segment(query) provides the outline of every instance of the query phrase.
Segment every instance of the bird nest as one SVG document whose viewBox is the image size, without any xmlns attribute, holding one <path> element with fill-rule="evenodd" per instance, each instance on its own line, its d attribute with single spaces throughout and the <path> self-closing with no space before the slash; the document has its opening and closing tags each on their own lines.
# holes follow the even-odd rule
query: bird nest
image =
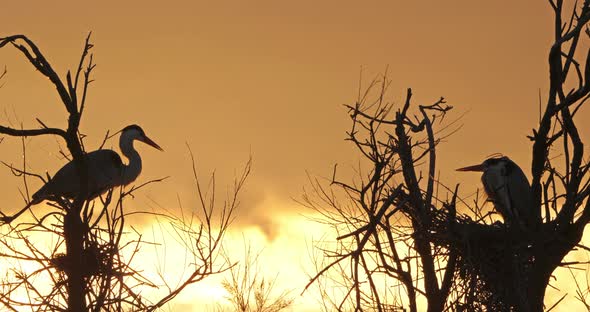
<svg viewBox="0 0 590 312">
<path fill-rule="evenodd" d="M 440 215 L 433 220 L 432 243 L 444 247 L 456 256 L 455 283 L 456 296 L 461 298 L 462 306 L 456 309 L 460 311 L 476 311 L 480 310 L 495 311 L 512 311 L 526 303 L 528 284 L 527 277 L 533 260 L 527 233 L 518 227 L 512 227 L 498 222 L 490 225 L 478 223 L 466 216 L 452 217 L 446 213 Z"/>
<path fill-rule="evenodd" d="M 69 275 L 72 270 L 76 269 L 80 270 L 83 276 L 89 278 L 95 276 L 105 276 L 120 275 L 119 270 L 125 266 L 124 264 L 118 262 L 113 249 L 112 246 L 106 245 L 100 246 L 97 244 L 93 244 L 83 250 L 78 261 L 67 254 L 56 254 L 50 261 L 51 266 L 55 268 L 58 271 L 63 272 Z"/>
</svg>

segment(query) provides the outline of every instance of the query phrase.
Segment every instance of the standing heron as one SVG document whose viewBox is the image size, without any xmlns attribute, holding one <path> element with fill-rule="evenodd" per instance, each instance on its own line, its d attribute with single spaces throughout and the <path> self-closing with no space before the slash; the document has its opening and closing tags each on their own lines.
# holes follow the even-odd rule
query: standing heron
<svg viewBox="0 0 590 312">
<path fill-rule="evenodd" d="M 480 164 L 457 169 L 457 171 L 476 171 L 483 172 L 482 181 L 485 191 L 488 197 L 494 204 L 496 209 L 508 224 L 518 224 L 529 225 L 532 217 L 532 209 L 531 204 L 532 200 L 531 187 L 529 181 L 520 167 L 506 156 L 489 158 Z"/>
<path fill-rule="evenodd" d="M 127 164 L 123 163 L 120 156 L 115 151 L 108 149 L 101 149 L 83 155 L 87 166 L 88 182 L 87 193 L 83 195 L 85 200 L 91 200 L 112 188 L 126 185 L 134 181 L 142 171 L 142 161 L 140 156 L 133 146 L 135 139 L 162 151 L 161 147 L 144 134 L 143 129 L 137 125 L 130 125 L 121 130 L 119 144 L 121 152 L 128 160 Z M 0 219 L 3 223 L 9 223 L 23 213 L 31 206 L 50 198 L 63 197 L 69 199 L 73 199 L 81 193 L 80 180 L 75 162 L 72 160 L 65 165 L 44 185 L 32 195 L 32 199 L 24 208 L 14 215 L 10 216 L 3 215 Z"/>
</svg>

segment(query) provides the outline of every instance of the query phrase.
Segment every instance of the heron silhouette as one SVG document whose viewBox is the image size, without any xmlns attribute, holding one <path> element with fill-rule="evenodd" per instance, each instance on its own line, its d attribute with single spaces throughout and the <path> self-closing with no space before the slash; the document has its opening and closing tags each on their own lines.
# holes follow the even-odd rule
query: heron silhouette
<svg viewBox="0 0 590 312">
<path fill-rule="evenodd" d="M 505 156 L 488 158 L 480 164 L 457 169 L 457 171 L 474 171 L 483 172 L 482 178 L 482 182 L 485 191 L 489 199 L 493 202 L 496 209 L 508 224 L 514 223 L 528 225 L 532 220 L 531 212 L 532 210 L 531 206 L 532 196 L 530 183 L 521 168 L 514 162 Z"/>
<path fill-rule="evenodd" d="M 120 131 L 119 147 L 123 155 L 129 160 L 125 165 L 118 153 L 109 149 L 101 149 L 85 154 L 84 157 L 88 172 L 88 179 L 87 192 L 82 196 L 86 200 L 91 200 L 112 188 L 126 185 L 136 180 L 142 170 L 142 159 L 132 143 L 136 140 L 147 144 L 159 150 L 164 150 L 146 135 L 142 128 L 137 125 L 129 125 Z M 11 217 L 1 213 L 0 222 L 9 223 L 18 217 L 30 207 L 48 199 L 59 197 L 73 199 L 80 195 L 81 190 L 80 179 L 76 165 L 73 160 L 66 164 L 46 183 L 36 192 L 32 196 L 32 200 L 22 209 Z"/>
</svg>

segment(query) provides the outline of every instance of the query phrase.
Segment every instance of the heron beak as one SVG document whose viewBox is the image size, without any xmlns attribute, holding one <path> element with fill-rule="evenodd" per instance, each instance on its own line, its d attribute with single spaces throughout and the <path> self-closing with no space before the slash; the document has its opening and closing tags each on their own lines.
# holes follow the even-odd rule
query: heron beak
<svg viewBox="0 0 590 312">
<path fill-rule="evenodd" d="M 144 136 L 142 142 L 143 142 L 161 151 L 163 151 L 163 149 L 157 144 L 148 137 L 146 136 Z"/>
<path fill-rule="evenodd" d="M 484 171 L 484 165 L 482 164 L 477 164 L 479 165 L 475 165 L 461 168 L 455 170 L 458 171 L 477 171 L 481 172 Z"/>
</svg>

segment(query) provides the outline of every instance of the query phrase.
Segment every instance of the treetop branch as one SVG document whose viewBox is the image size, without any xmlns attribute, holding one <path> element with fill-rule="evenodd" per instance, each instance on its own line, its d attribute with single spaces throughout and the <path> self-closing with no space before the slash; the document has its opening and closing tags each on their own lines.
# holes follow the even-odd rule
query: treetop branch
<svg viewBox="0 0 590 312">
<path fill-rule="evenodd" d="M 0 133 L 12 136 L 17 136 L 21 137 L 26 136 L 52 135 L 57 135 L 61 137 L 66 138 L 66 132 L 61 129 L 55 128 L 31 129 L 21 129 L 21 130 L 13 128 L 2 126 L 0 124 Z"/>
<path fill-rule="evenodd" d="M 10 43 L 24 54 L 27 58 L 35 67 L 38 70 L 44 75 L 49 78 L 56 88 L 67 110 L 71 114 L 76 112 L 76 108 L 73 101 L 64 85 L 57 74 L 44 56 L 37 47 L 30 39 L 23 35 L 15 35 L 7 37 L 0 38 L 0 48 L 4 47 L 6 44 Z M 27 44 L 25 45 L 19 44 L 17 40 L 22 40 Z"/>
</svg>

